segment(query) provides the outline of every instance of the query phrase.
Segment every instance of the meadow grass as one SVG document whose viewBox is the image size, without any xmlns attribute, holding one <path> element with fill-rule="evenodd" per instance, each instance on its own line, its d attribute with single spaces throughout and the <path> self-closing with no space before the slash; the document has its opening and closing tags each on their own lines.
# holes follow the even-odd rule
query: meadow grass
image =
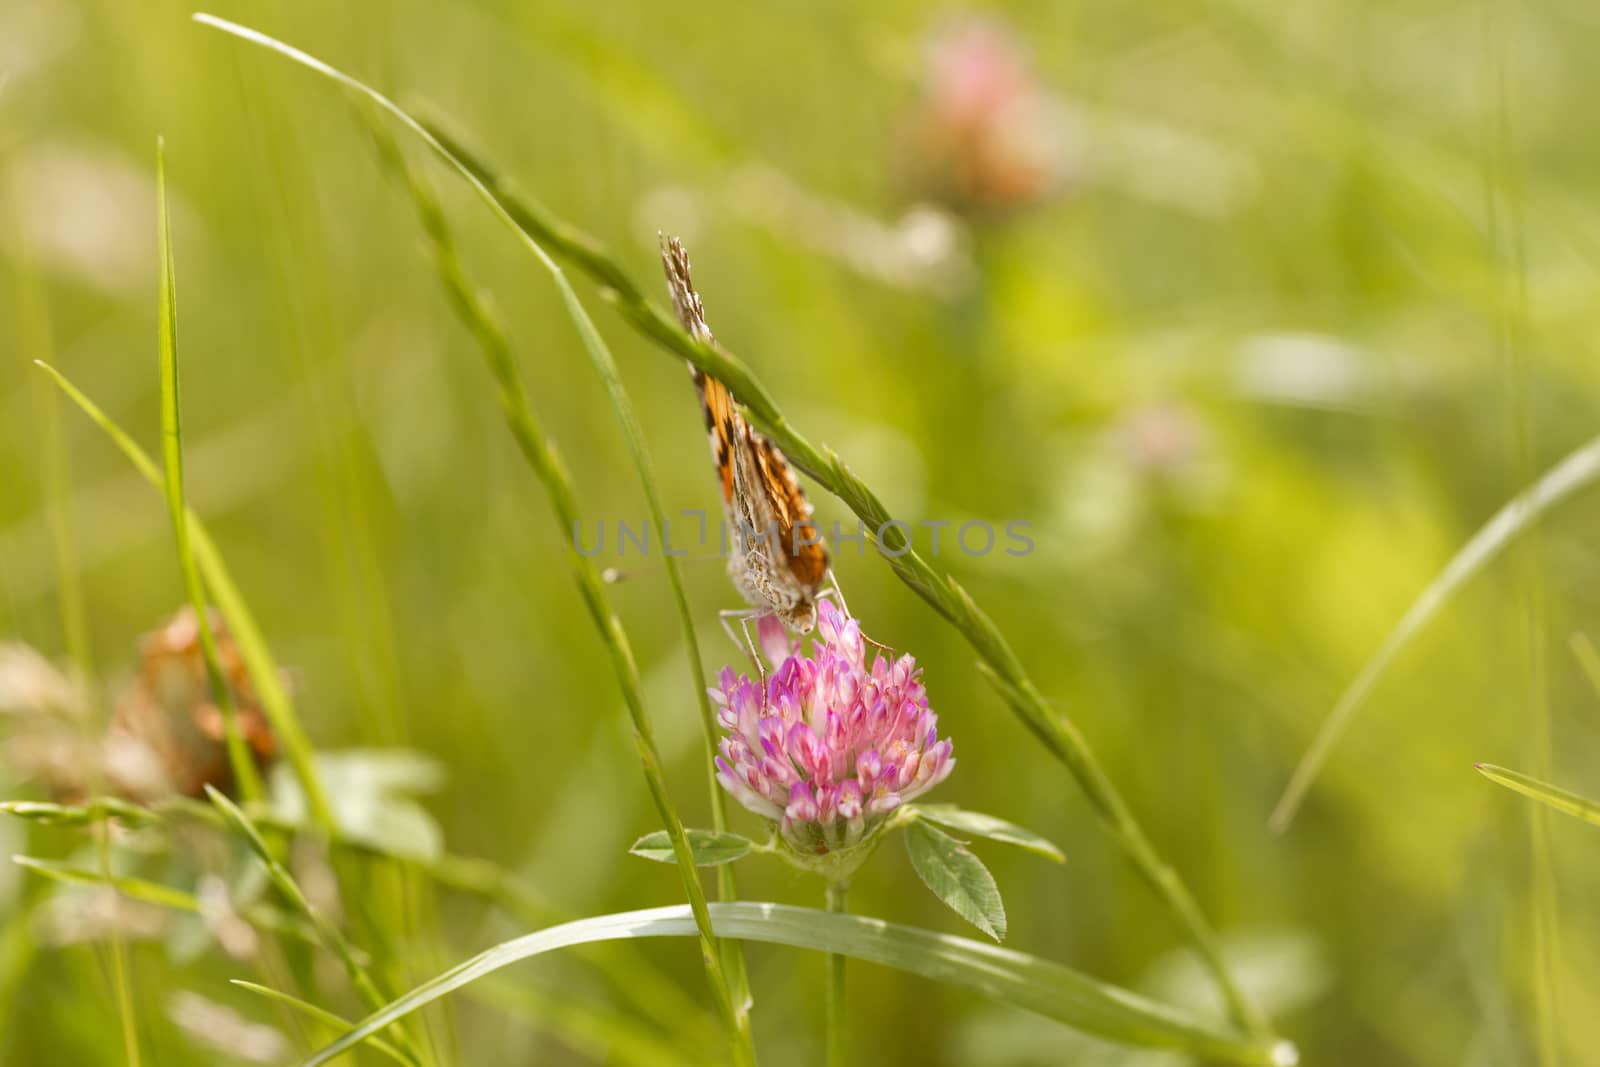
<svg viewBox="0 0 1600 1067">
<path fill-rule="evenodd" d="M 220 547 L 253 579 L 261 549 L 205 496 L 190 497 L 185 457 L 197 411 L 181 389 L 174 226 L 164 149 L 157 149 L 156 373 L 145 376 L 159 408 L 160 463 L 110 413 L 119 403 L 98 370 L 86 392 L 56 368 L 76 365 L 50 345 L 41 314 L 27 345 L 59 392 L 40 400 L 43 497 L 56 577 L 61 647 L 93 690 L 95 632 L 105 629 L 77 555 L 61 394 L 74 402 L 165 500 L 176 590 L 198 619 L 199 660 L 219 718 L 234 794 L 142 804 L 115 795 L 102 775 L 82 795 L 0 802 L 27 844 L 15 860 L 27 878 L 0 933 L 0 991 L 25 986 L 33 962 L 31 929 L 50 907 L 99 894 L 170 917 L 165 955 L 134 946 L 115 922 L 89 956 L 64 956 L 86 1005 L 104 1001 L 115 1014 L 115 1054 L 94 1062 L 190 1062 L 174 1023 L 155 1017 L 199 951 L 244 997 L 244 1011 L 275 1011 L 298 1064 L 352 1057 L 440 1067 L 473 1061 L 493 1044 L 487 1019 L 516 1019 L 585 1060 L 646 1064 L 848 1062 L 859 1049 L 903 1048 L 947 1061 L 1126 1063 L 1174 1053 L 1181 1061 L 1289 1067 L 1302 1040 L 1336 1062 L 1566 1062 L 1588 1029 L 1577 978 L 1594 970 L 1576 932 L 1595 928 L 1564 883 L 1587 887 L 1574 836 L 1600 823 L 1600 808 L 1573 769 L 1586 766 L 1582 746 L 1559 750 L 1559 714 L 1574 698 L 1568 673 L 1600 695 L 1600 654 L 1582 630 L 1585 618 L 1566 614 L 1545 528 L 1600 477 L 1600 437 L 1550 462 L 1539 429 L 1547 399 L 1527 392 L 1543 371 L 1530 292 L 1527 205 L 1503 15 L 1485 21 L 1489 79 L 1482 133 L 1487 255 L 1483 312 L 1493 322 L 1511 486 L 1467 513 L 1430 530 L 1430 575 L 1411 558 L 1385 569 L 1392 528 L 1374 524 L 1371 572 L 1303 591 L 1305 616 L 1339 587 L 1358 622 L 1343 622 L 1336 653 L 1302 662 L 1304 635 L 1255 604 L 1282 565 L 1247 529 L 1235 567 L 1260 567 L 1256 585 L 1238 590 L 1228 637 L 1197 637 L 1183 600 L 1188 567 L 1204 570 L 1218 550 L 1217 527 L 1145 546 L 1157 560 L 1128 572 L 1178 586 L 1151 615 L 1118 617 L 1115 596 L 1063 612 L 1103 630 L 1081 641 L 1117 649 L 1126 624 L 1152 646 L 1130 661 L 1112 655 L 1081 669 L 1115 696 L 1120 686 L 1157 706 L 1139 727 L 1160 739 L 1119 727 L 1058 689 L 1060 666 L 1049 660 L 1063 632 L 1038 623 L 1060 613 L 973 567 L 961 577 L 922 554 L 884 500 L 900 498 L 870 448 L 859 474 L 819 438 L 804 435 L 786 415 L 795 378 L 779 365 L 768 380 L 722 345 L 694 339 L 570 206 L 557 213 L 525 193 L 442 109 L 404 108 L 366 82 L 266 33 L 211 15 L 196 20 L 331 79 L 351 95 L 383 170 L 402 193 L 439 292 L 489 370 L 500 417 L 555 520 L 544 558 L 560 558 L 599 641 L 502 656 L 519 670 L 565 678 L 572 688 L 533 710 L 553 734 L 620 703 L 657 830 L 636 839 L 634 858 L 673 866 L 682 904 L 639 907 L 651 873 L 613 876 L 628 892 L 589 882 L 579 907 L 553 903 L 545 887 L 623 853 L 638 828 L 617 829 L 589 797 L 587 810 L 559 807 L 567 788 L 593 769 L 565 756 L 515 750 L 509 737 L 485 762 L 502 761 L 537 787 L 539 819 L 497 798 L 475 798 L 472 781 L 440 805 L 456 805 L 449 845 L 424 833 L 431 819 L 375 831 L 370 812 L 335 771 L 320 739 L 340 732 L 303 711 L 298 687 L 281 665 L 305 650 L 277 624 L 288 591 L 235 580 Z M 1042 758 L 1020 754 L 1010 723 L 985 724 L 968 765 L 1012 772 L 985 791 L 1049 821 L 1052 838 L 1064 816 L 1059 770 L 1076 785 L 1111 849 L 1078 838 L 1067 848 L 1010 821 L 944 804 L 904 806 L 883 833 L 903 833 L 911 868 L 875 855 L 894 892 L 867 895 L 866 915 L 847 911 L 846 881 L 782 883 L 761 869 L 797 864 L 776 828 L 768 841 L 742 836 L 716 778 L 717 719 L 684 573 L 663 558 L 669 609 L 645 590 L 650 615 L 627 623 L 626 593 L 607 581 L 572 536 L 593 501 L 616 501 L 625 481 L 644 501 L 649 528 L 663 547 L 677 479 L 646 432 L 651 368 L 620 365 L 566 272 L 586 279 L 632 335 L 613 340 L 619 355 L 636 339 L 729 385 L 753 425 L 869 529 L 888 571 L 944 621 L 949 632 L 932 634 L 910 616 L 948 693 L 990 686 Z M 284 187 L 331 165 L 323 154 L 281 153 L 261 129 L 280 135 L 301 119 L 265 98 L 257 70 L 231 58 L 272 208 L 280 326 L 299 366 L 296 399 L 316 440 L 315 484 L 334 587 L 294 595 L 328 601 L 364 744 L 419 744 L 466 722 L 448 698 L 470 688 L 428 685 L 434 726 L 407 708 L 411 649 L 444 643 L 463 619 L 459 610 L 414 629 L 390 623 L 407 593 L 405 573 L 387 571 L 360 387 L 337 374 L 321 379 L 314 354 L 345 344 L 333 322 L 333 262 L 343 252 L 305 240 L 329 203 L 297 202 Z M 1442 811 L 1436 782 L 1459 772 L 1476 782 L 1456 739 L 1421 728 L 1382 752 L 1350 727 L 1383 691 L 1434 692 L 1410 673 L 1458 648 L 1460 608 L 1499 592 L 1494 564 L 1509 556 L 1512 610 L 1481 627 L 1510 683 L 1522 730 L 1493 734 L 1494 745 L 1518 745 L 1528 773 L 1479 762 L 1479 773 L 1531 801 L 1525 811 L 1488 789 L 1481 810 Z M 505 314 L 478 282 L 504 251 L 435 188 L 390 129 L 416 139 L 514 238 L 551 294 L 525 298 Z M 1268 956 L 1243 949 L 1242 928 L 1259 919 L 1317 927 L 1327 957 L 1345 974 L 1327 1017 L 1306 1018 L 1295 981 L 1313 983 L 1311 963 L 1276 969 Z M 262 780 L 241 733 L 209 609 L 226 623 L 284 755 L 275 782 Z M 1298 718 L 1269 730 L 1232 707 L 1233 718 L 1204 719 L 1210 696 L 1189 699 L 1184 684 L 1233 672 L 1245 677 L 1231 697 L 1270 707 L 1326 705 L 1318 685 L 1348 680 L 1304 750 Z M 1021 878 L 1003 859 L 998 879 L 966 848 L 976 838 L 1015 846 L 1065 872 L 1074 892 L 1036 892 L 1007 912 L 1000 891 Z M 597 379 L 621 436 L 621 459 L 570 417 L 560 355 Z M 645 68 L 603 34 L 582 38 L 597 66 L 622 78 L 605 99 L 657 101 L 672 89 L 639 77 Z M 915 873 L 937 898 L 1001 945 L 925 926 L 901 890 Z M 999 336 L 993 308 L 966 307 L 939 325 L 954 336 Z M 51 1056 L 110 1046 L 93 1028 L 50 1027 Z M 1462 881 L 1482 890 L 1412 927 L 1407 902 L 1444 899 Z M 1108 899 L 1121 859 L 1150 891 L 1150 901 Z M 673 767 L 692 764 L 709 785 L 708 799 L 681 799 Z M 219 931 L 237 920 L 258 940 L 251 956 L 230 955 Z M 994 1006 L 981 1025 L 943 1017 L 969 993 Z M 483 859 L 497 836 L 518 838 L 519 863 Z M 625 770 L 632 762 L 601 727 L 594 750 Z M 985 270 L 1007 278 L 999 241 L 975 252 Z M 679 727 L 697 709 L 697 758 L 685 758 Z M 1477 851 L 1434 854 L 1479 822 Z M 694 982 L 691 956 L 662 948 L 690 938 L 698 946 L 704 982 Z M 1291 556 L 1310 526 L 1271 528 Z M 1393 705 L 1363 721 L 1396 737 Z M 1573 653 L 1568 672 L 1549 660 L 1558 633 Z M 1180 929 L 1184 944 L 1147 970 L 1167 947 L 1163 923 Z M 1411 959 L 1444 943 L 1466 962 Z M 1296 489 L 1301 456 L 1272 454 Z M 823 906 L 798 907 L 766 898 L 794 890 Z M 1282 771 L 1300 759 L 1257 839 Z M 396 202 L 331 209 L 368 210 L 389 225 Z M 489 403 L 468 384 L 462 408 L 475 414 Z M 1217 753 L 1235 758 L 1217 767 L 1178 766 Z M 813 985 L 791 958 L 823 961 Z M 201 878 L 221 871 L 226 907 Z M 1355 750 L 1341 771 L 1333 759 L 1342 741 Z M 226 283 L 196 271 L 195 291 Z M 902 988 L 861 961 L 910 979 Z M 6 601 L 12 621 L 26 618 L 20 599 Z"/>
</svg>

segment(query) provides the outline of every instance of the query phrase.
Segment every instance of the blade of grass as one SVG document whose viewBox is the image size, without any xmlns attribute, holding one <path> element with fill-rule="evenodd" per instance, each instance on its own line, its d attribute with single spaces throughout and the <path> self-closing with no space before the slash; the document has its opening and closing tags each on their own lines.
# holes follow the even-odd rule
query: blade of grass
<svg viewBox="0 0 1600 1067">
<path fill-rule="evenodd" d="M 240 808 L 214 787 L 206 785 L 207 796 L 233 830 L 246 841 L 264 867 L 273 886 L 311 925 L 324 945 L 340 960 L 352 985 L 363 999 L 375 1007 L 385 1004 L 385 997 L 370 976 L 359 954 L 338 926 L 312 905 L 291 874 L 269 847 L 252 821 Z M 413 1044 L 403 1030 L 396 1029 L 394 1039 L 409 1064 L 418 1065 L 420 1061 Z"/>
<path fill-rule="evenodd" d="M 134 900 L 186 914 L 202 916 L 205 910 L 193 894 L 175 887 L 142 879 L 107 875 L 100 871 L 74 867 L 61 862 L 25 856 L 12 856 L 14 862 L 53 881 L 69 884 L 110 886 L 122 895 Z M 291 938 L 312 946 L 320 945 L 315 931 L 300 921 L 269 907 L 257 906 L 242 911 L 240 916 L 259 930 Z"/>
<path fill-rule="evenodd" d="M 1455 555 L 1419 595 L 1343 693 L 1323 723 L 1271 815 L 1269 824 L 1277 833 L 1286 830 L 1331 751 L 1390 664 L 1409 643 L 1432 620 L 1456 592 L 1549 509 L 1600 477 L 1600 437 L 1596 437 L 1565 457 L 1528 488 L 1502 507 Z"/>
<path fill-rule="evenodd" d="M 336 1031 L 348 1031 L 351 1027 L 351 1023 L 337 1014 L 288 993 L 242 979 L 231 979 L 230 984 L 285 1006 Z M 392 1045 L 377 1036 L 370 1036 L 365 1040 L 368 1046 L 397 1062 L 404 1063 L 408 1062 L 402 1053 Z"/>
<path fill-rule="evenodd" d="M 259 800 L 263 794 L 260 777 L 240 731 L 237 711 L 219 662 L 203 585 L 191 551 L 184 491 L 182 429 L 177 340 L 177 313 L 175 267 L 166 186 L 164 141 L 157 140 L 157 182 L 160 270 L 159 349 L 164 487 L 172 522 L 185 592 L 196 618 L 197 632 L 213 701 L 221 713 L 230 769 L 241 796 L 248 801 Z"/>
<path fill-rule="evenodd" d="M 1577 630 L 1570 637 L 1570 646 L 1586 678 L 1597 695 L 1600 695 L 1600 652 L 1587 634 Z"/>
<path fill-rule="evenodd" d="M 322 831 L 330 834 L 336 829 L 332 809 L 315 767 L 313 751 L 298 718 L 281 673 L 263 635 L 213 541 L 192 507 L 186 513 L 192 555 L 234 638 L 267 717 L 308 800 L 313 820 Z M 39 360 L 35 361 L 96 425 L 102 429 L 153 487 L 164 490 L 163 474 L 148 454 L 91 400 L 55 368 Z"/>
<path fill-rule="evenodd" d="M 1523 483 L 1536 475 L 1527 347 L 1528 317 L 1527 269 L 1520 176 L 1513 133 L 1508 48 L 1509 26 L 1495 9 L 1481 22 L 1492 63 L 1495 105 L 1490 112 L 1484 170 L 1490 251 L 1502 293 L 1495 305 L 1500 353 L 1512 402 L 1507 405 L 1516 470 Z M 1548 1067 L 1564 1062 L 1561 1044 L 1561 945 L 1555 876 L 1549 841 L 1549 812 L 1541 805 L 1528 807 L 1531 877 L 1529 907 L 1532 920 L 1531 954 L 1534 971 L 1534 998 L 1540 1062 Z M 1552 773 L 1551 720 L 1545 661 L 1547 597 L 1541 561 L 1539 518 L 1529 519 L 1526 533 L 1513 557 L 1518 609 L 1524 626 L 1528 689 L 1529 757 L 1537 774 Z"/>
<path fill-rule="evenodd" d="M 109 887 L 128 899 L 196 915 L 202 914 L 200 904 L 194 896 L 179 889 L 143 879 L 104 875 L 100 871 L 77 868 L 57 861 L 15 854 L 11 860 L 19 866 L 52 880 L 65 884 Z"/>
<path fill-rule="evenodd" d="M 86 605 L 76 548 L 77 540 L 70 517 L 71 483 L 66 445 L 62 432 L 59 392 L 48 389 L 44 401 L 45 423 L 45 479 L 48 515 L 64 641 L 85 700 L 91 708 L 99 703 Z M 108 939 L 109 966 L 126 1061 L 132 1067 L 140 1067 L 141 1055 L 124 932 L 114 924 Z M 37 351 L 49 353 L 49 320 L 31 273 L 25 266 L 22 315 L 25 345 Z M 102 828 L 94 832 L 95 848 L 100 870 L 100 883 L 111 884 L 110 847 L 107 832 Z M 86 743 L 93 744 L 89 714 L 80 718 L 79 730 Z M 97 766 L 90 769 L 91 779 L 103 778 L 103 768 Z"/>
<path fill-rule="evenodd" d="M 1264 1067 L 1287 1067 L 1295 1062 L 1295 1049 L 1285 1042 L 1244 1036 L 1088 977 L 1059 964 L 999 946 L 852 914 L 766 903 L 713 904 L 711 909 L 719 935 L 832 953 L 903 970 L 942 983 L 974 991 L 1112 1041 L 1140 1047 L 1173 1049 L 1219 1062 Z M 323 1065 L 373 1032 L 447 994 L 511 964 L 552 950 L 595 941 L 648 937 L 693 936 L 698 932 L 688 908 L 677 906 L 594 917 L 533 933 L 496 945 L 406 994 L 304 1062 L 303 1067 Z"/>
<path fill-rule="evenodd" d="M 1522 773 L 1491 764 L 1479 763 L 1474 766 L 1484 777 L 1506 788 L 1536 800 L 1551 808 L 1595 826 L 1600 826 L 1600 803 Z"/>
<path fill-rule="evenodd" d="M 496 331 L 474 321 L 483 317 L 482 298 L 466 279 L 449 225 L 432 187 L 409 165 L 387 130 L 372 120 L 370 126 L 382 158 L 406 185 L 423 228 L 431 240 L 436 270 L 453 306 L 473 334 L 481 339 Z M 643 488 L 658 544 L 669 544 L 665 514 L 642 430 L 611 353 L 559 268 L 547 263 L 586 351 L 607 392 Z M 706 763 L 713 830 L 720 833 L 727 829 L 726 794 L 717 781 L 715 768 L 718 728 L 710 700 L 696 630 L 676 557 L 663 551 L 663 561 L 682 632 L 693 692 L 699 709 L 706 748 Z M 748 1031 L 752 1000 L 742 946 L 738 941 L 719 946 L 741 1030 Z M 737 898 L 736 876 L 733 867 L 724 864 L 716 870 L 719 900 L 730 901 Z"/>
<path fill-rule="evenodd" d="M 824 453 L 788 425 L 767 392 L 740 361 L 720 347 L 695 340 L 656 303 L 646 300 L 619 265 L 587 234 L 544 213 L 508 189 L 484 167 L 438 131 L 426 127 L 386 97 L 347 74 L 268 35 L 202 12 L 194 20 L 273 51 L 369 98 L 414 132 L 472 187 L 491 209 L 543 263 L 550 260 L 545 245 L 595 279 L 625 319 L 647 338 L 727 384 L 758 424 L 796 466 L 846 503 L 873 531 L 888 530 L 887 539 L 873 542 L 895 574 L 960 631 L 1000 682 L 1009 707 L 1069 770 L 1103 822 L 1138 871 L 1186 931 L 1239 1023 L 1253 1033 L 1269 1036 L 1271 1028 L 1247 998 L 1224 962 L 1218 939 L 1181 878 L 1161 858 L 1072 721 L 1057 714 L 1030 679 L 994 623 L 953 579 L 940 575 L 910 546 L 906 524 L 894 524 L 882 501 L 830 450 Z M 688 878 L 689 853 L 674 834 L 675 849 Z"/>
</svg>

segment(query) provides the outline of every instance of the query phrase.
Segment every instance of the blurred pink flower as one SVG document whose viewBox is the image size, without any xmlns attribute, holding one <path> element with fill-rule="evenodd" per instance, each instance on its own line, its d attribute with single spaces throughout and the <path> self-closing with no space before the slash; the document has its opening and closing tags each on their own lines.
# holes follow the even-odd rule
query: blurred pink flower
<svg viewBox="0 0 1600 1067">
<path fill-rule="evenodd" d="M 718 780 L 744 807 L 777 823 L 783 839 L 800 854 L 819 856 L 856 846 L 869 839 L 895 809 L 941 782 L 953 770 L 952 743 L 938 738 L 937 725 L 913 657 L 876 654 L 868 668 L 859 623 L 825 599 L 820 605 L 812 655 L 791 653 L 783 629 L 762 619 L 762 649 L 777 667 L 765 686 L 725 667 L 712 694 L 725 732 L 717 761 Z"/>
<path fill-rule="evenodd" d="M 1014 208 L 1038 201 L 1058 188 L 1064 176 L 1064 126 L 1059 102 L 1036 82 L 1026 51 L 1004 24 L 992 19 L 965 18 L 949 24 L 932 36 L 928 45 L 924 90 L 907 139 L 907 163 L 914 185 L 962 210 L 988 210 Z"/>
</svg>

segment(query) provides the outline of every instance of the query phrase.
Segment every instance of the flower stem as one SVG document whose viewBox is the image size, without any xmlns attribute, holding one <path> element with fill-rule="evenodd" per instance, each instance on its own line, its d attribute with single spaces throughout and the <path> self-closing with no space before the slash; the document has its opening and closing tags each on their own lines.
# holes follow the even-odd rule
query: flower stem
<svg viewBox="0 0 1600 1067">
<path fill-rule="evenodd" d="M 845 976 L 846 956 L 831 953 L 826 956 L 825 997 L 826 1060 L 827 1067 L 842 1067 L 845 1063 Z M 829 883 L 826 892 L 826 910 L 831 913 L 842 913 L 846 912 L 848 883 L 843 881 Z"/>
</svg>

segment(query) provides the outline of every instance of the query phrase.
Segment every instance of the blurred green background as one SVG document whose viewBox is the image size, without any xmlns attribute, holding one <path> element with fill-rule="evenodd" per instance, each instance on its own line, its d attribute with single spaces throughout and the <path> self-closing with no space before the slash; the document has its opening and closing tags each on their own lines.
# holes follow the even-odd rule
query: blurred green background
<svg viewBox="0 0 1600 1067">
<path fill-rule="evenodd" d="M 1569 501 L 1468 586 L 1385 676 L 1285 836 L 1265 819 L 1325 713 L 1410 602 L 1493 511 L 1600 427 L 1600 140 L 1593 136 L 1600 20 L 1592 3 L 1341 2 L 988 5 L 965 12 L 916 4 L 364 3 L 218 3 L 212 10 L 283 38 L 447 119 L 549 208 L 600 237 L 657 294 L 656 230 L 684 235 L 713 329 L 767 384 L 796 428 L 836 448 L 903 519 L 1032 523 L 1031 556 L 938 554 L 1002 627 L 1041 689 L 1079 725 L 1308 1064 L 1582 1064 L 1600 1042 L 1600 838 L 1574 821 L 1553 821 L 1542 865 L 1525 803 L 1472 773 L 1480 759 L 1543 773 L 1580 792 L 1600 793 L 1600 698 L 1573 652 L 1574 636 L 1600 632 L 1600 493 Z M 384 169 L 359 112 L 308 72 L 191 23 L 184 4 L 3 0 L 0 34 L 0 636 L 67 658 L 49 479 L 65 457 L 69 567 L 81 582 L 96 674 L 107 693 L 134 670 L 136 642 L 183 600 L 164 503 L 29 363 L 49 358 L 153 450 L 158 444 L 154 144 L 165 136 L 175 228 L 190 490 L 286 665 L 319 749 L 417 749 L 447 775 L 425 803 L 452 851 L 501 863 L 573 916 L 678 902 L 677 873 L 625 854 L 655 823 L 611 673 L 561 559 L 562 539 L 500 420 L 488 374 L 441 293 L 406 192 Z M 835 572 L 871 635 L 916 654 L 960 765 L 936 797 L 1023 823 L 1063 844 L 1065 867 L 995 846 L 979 849 L 1005 893 L 1012 946 L 1197 1007 L 1211 1003 L 1178 929 L 1101 832 L 1073 784 L 983 683 L 967 645 L 872 557 L 843 544 Z M 453 179 L 429 162 L 473 276 L 500 305 L 538 410 L 569 461 L 585 517 L 637 526 L 648 515 L 613 415 L 544 272 Z M 45 928 L 47 882 L 0 868 L 0 1063 L 124 1063 L 106 949 Z M 852 1051 L 866 1062 L 1155 1064 L 978 998 L 863 965 L 852 968 Z M 690 941 L 550 957 L 512 970 L 497 1003 L 458 997 L 428 1031 L 467 1063 L 625 1062 L 563 1011 L 629 1003 L 590 963 L 646 959 L 708 1001 Z M 296 1036 L 291 1018 L 223 983 L 251 968 L 159 929 L 127 942 L 146 1063 L 250 1062 L 243 1039 L 210 1048 L 190 994 Z M 397 990 L 526 927 L 479 900 L 378 871 L 343 901 L 362 931 L 388 930 L 387 972 Z M 683 366 L 638 339 L 576 278 L 638 404 L 669 510 L 717 508 L 701 422 Z M 665 577 L 646 566 L 615 589 L 687 822 L 709 822 L 697 717 Z M 757 1040 L 767 1064 L 819 1062 L 820 956 L 752 945 Z M 893 846 L 855 880 L 853 910 L 962 933 Z M 707 669 L 737 660 L 714 615 L 735 599 L 715 562 L 687 568 Z M 742 896 L 821 906 L 817 886 L 773 862 L 740 865 Z M 82 834 L 4 822 L 0 852 L 82 857 Z M 17 767 L 0 766 L 5 796 L 44 796 Z M 194 882 L 175 860 L 144 857 L 146 877 Z M 1553 900 L 1555 937 L 1539 949 L 1536 900 Z M 813 491 L 824 528 L 849 512 Z M 358 1015 L 331 980 L 322 1003 Z"/>
</svg>

